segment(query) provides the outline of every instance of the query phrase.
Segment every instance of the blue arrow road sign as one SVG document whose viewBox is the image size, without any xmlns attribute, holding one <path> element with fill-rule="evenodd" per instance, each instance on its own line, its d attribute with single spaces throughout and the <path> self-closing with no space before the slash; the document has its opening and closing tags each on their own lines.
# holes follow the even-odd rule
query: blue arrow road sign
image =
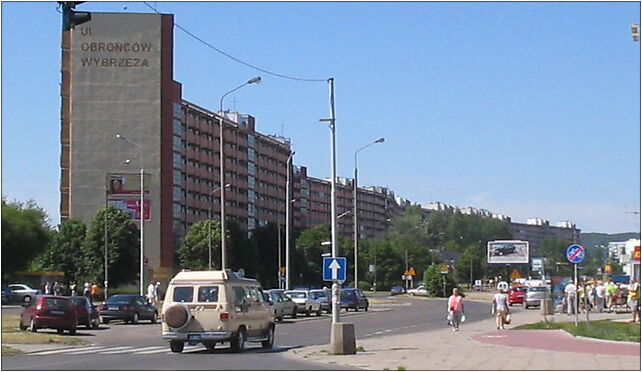
<svg viewBox="0 0 642 372">
<path fill-rule="evenodd" d="M 583 260 L 585 256 L 585 252 L 584 247 L 578 244 L 574 244 L 572 245 L 571 245 L 567 248 L 566 253 L 567 258 L 570 262 L 575 264 L 579 263 Z"/>
<path fill-rule="evenodd" d="M 345 257 L 324 257 L 323 260 L 323 281 L 346 281 L 346 273 L 347 261 Z"/>
</svg>

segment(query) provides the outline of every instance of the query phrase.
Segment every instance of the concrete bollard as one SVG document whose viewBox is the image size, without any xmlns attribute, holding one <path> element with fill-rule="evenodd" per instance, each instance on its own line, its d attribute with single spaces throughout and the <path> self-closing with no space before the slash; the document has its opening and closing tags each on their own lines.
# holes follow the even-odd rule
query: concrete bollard
<svg viewBox="0 0 642 372">
<path fill-rule="evenodd" d="M 355 337 L 354 324 L 350 323 L 333 323 L 331 328 L 330 353 L 334 355 L 341 355 L 356 354 L 356 342 Z"/>
</svg>

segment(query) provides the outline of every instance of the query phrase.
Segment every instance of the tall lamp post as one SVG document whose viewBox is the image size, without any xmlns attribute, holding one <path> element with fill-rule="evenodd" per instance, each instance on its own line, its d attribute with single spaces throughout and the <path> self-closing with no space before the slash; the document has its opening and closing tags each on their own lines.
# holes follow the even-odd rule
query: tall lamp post
<svg viewBox="0 0 642 372">
<path fill-rule="evenodd" d="M 295 199 L 291 199 L 290 192 L 290 178 L 292 163 L 293 156 L 295 155 L 295 151 L 291 151 L 288 157 L 286 164 L 286 203 L 285 220 L 286 227 L 285 256 L 285 263 L 286 267 L 285 276 L 285 289 L 290 290 L 290 221 L 291 223 L 290 212 L 291 204 Z"/>
<path fill-rule="evenodd" d="M 261 82 L 261 77 L 254 77 L 241 85 L 225 93 L 220 99 L 219 124 L 220 128 L 219 133 L 219 142 L 220 174 L 220 184 L 224 184 L 225 177 L 224 164 L 224 121 L 223 102 L 225 97 L 247 85 Z M 225 235 L 226 237 L 225 222 L 225 188 L 221 188 L 220 197 L 221 201 L 221 205 L 220 209 L 221 213 L 221 269 L 225 270 L 227 265 L 226 248 L 226 242 Z"/>
<path fill-rule="evenodd" d="M 362 150 L 372 145 L 379 143 L 383 143 L 386 139 L 382 137 L 356 150 L 354 156 L 354 177 L 353 198 L 354 206 L 353 210 L 354 230 L 354 287 L 358 289 L 358 239 L 359 241 L 358 232 L 358 204 L 357 200 L 358 194 L 358 153 Z"/>
<path fill-rule="evenodd" d="M 117 133 L 116 138 L 123 140 L 139 148 L 140 152 L 140 203 L 139 207 L 140 227 L 140 281 L 140 295 L 143 296 L 144 294 L 144 177 L 143 154 L 143 148 L 142 144 L 140 144 L 130 139 Z"/>
<path fill-rule="evenodd" d="M 105 301 L 108 297 L 108 231 L 107 224 L 108 194 L 108 188 L 107 190 L 108 181 L 109 180 L 105 179 L 105 200 L 104 223 L 104 295 Z M 131 160 L 127 159 L 115 165 L 110 167 L 107 171 L 112 171 L 116 167 L 120 165 L 129 165 Z"/>
<path fill-rule="evenodd" d="M 224 186 L 215 188 L 209 193 L 210 201 L 208 211 L 208 266 L 209 270 L 212 270 L 212 253 L 211 230 L 211 222 L 212 218 L 211 214 L 212 208 L 212 202 L 211 198 L 214 193 L 222 189 L 222 188 L 226 188 L 232 186 L 229 184 L 225 184 Z"/>
</svg>

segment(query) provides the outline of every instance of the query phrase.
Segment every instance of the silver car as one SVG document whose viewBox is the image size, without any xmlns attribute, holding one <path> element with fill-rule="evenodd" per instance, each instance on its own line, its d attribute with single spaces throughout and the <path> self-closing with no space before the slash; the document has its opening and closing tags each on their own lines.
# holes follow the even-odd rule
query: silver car
<svg viewBox="0 0 642 372">
<path fill-rule="evenodd" d="M 283 294 L 283 290 L 276 289 L 272 290 L 264 291 L 264 295 L 266 296 L 266 299 L 270 304 L 273 310 L 275 320 L 282 321 L 285 315 L 289 315 L 292 319 L 297 317 L 297 307 L 295 303 L 287 296 Z"/>
<path fill-rule="evenodd" d="M 524 308 L 527 309 L 531 306 L 540 306 L 540 302 L 542 299 L 546 299 L 547 293 L 547 287 L 541 286 L 536 287 L 531 287 L 527 289 L 526 295 L 524 299 Z"/>
<path fill-rule="evenodd" d="M 29 302 L 38 295 L 40 291 L 32 288 L 24 284 L 9 284 L 9 288 L 11 291 L 11 297 L 17 301 L 22 303 Z"/>
</svg>

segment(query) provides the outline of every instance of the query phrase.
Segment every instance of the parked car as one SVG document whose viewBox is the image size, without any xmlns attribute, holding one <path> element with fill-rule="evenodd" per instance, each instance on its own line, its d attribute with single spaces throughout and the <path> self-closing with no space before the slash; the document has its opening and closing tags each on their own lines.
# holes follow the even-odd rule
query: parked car
<svg viewBox="0 0 642 372">
<path fill-rule="evenodd" d="M 27 302 L 31 302 L 32 299 L 38 295 L 40 291 L 32 288 L 24 284 L 9 284 L 9 288 L 11 291 L 10 300 L 12 299 L 15 301 L 23 303 Z"/>
<path fill-rule="evenodd" d="M 135 324 L 144 319 L 149 320 L 153 323 L 157 323 L 158 315 L 157 308 L 149 303 L 145 297 L 134 294 L 117 294 L 109 297 L 99 308 L 99 314 L 103 323 L 107 324 L 112 320 L 120 319 Z"/>
<path fill-rule="evenodd" d="M 328 312 L 326 313 L 330 313 L 332 312 L 331 303 L 331 294 L 329 298 L 327 293 L 332 291 L 327 291 L 323 289 L 314 289 L 309 291 L 309 292 L 311 298 L 315 298 L 320 301 L 321 305 L 321 310 Z"/>
<path fill-rule="evenodd" d="M 194 345 L 200 343 L 212 352 L 218 342 L 229 342 L 232 352 L 238 352 L 245 348 L 246 342 L 260 342 L 264 349 L 273 348 L 275 324 L 272 312 L 268 303 L 264 301 L 263 292 L 258 281 L 229 270 L 213 270 L 211 271 L 185 271 L 177 273 L 169 283 L 162 309 L 161 337 L 169 342 L 171 351 L 177 353 L 182 352 L 185 344 Z"/>
<path fill-rule="evenodd" d="M 540 286 L 538 287 L 532 287 L 528 288 L 525 296 L 523 304 L 525 309 L 527 309 L 531 306 L 540 306 L 540 300 L 545 299 L 547 291 L 547 287 Z"/>
<path fill-rule="evenodd" d="M 291 290 L 289 291 L 285 291 L 285 294 L 289 297 L 296 303 L 298 312 L 307 314 L 305 315 L 310 316 L 312 312 L 316 312 L 317 316 L 321 316 L 322 312 L 321 307 L 321 303 L 318 299 L 309 297 L 307 290 Z"/>
<path fill-rule="evenodd" d="M 517 253 L 517 249 L 516 249 L 515 245 L 509 244 L 511 245 L 504 245 L 497 247 L 494 248 L 493 252 L 492 252 L 494 256 L 501 256 L 510 254 Z"/>
<path fill-rule="evenodd" d="M 393 295 L 404 294 L 406 291 L 404 287 L 400 286 L 393 286 L 390 290 L 390 294 Z"/>
<path fill-rule="evenodd" d="M 75 307 L 69 298 L 60 296 L 42 295 L 36 295 L 32 301 L 23 303 L 24 308 L 21 314 L 18 327 L 22 330 L 27 330 L 34 332 L 41 328 L 55 328 L 60 335 L 66 330 L 72 335 L 76 334 L 77 322 L 77 317 Z"/>
<path fill-rule="evenodd" d="M 97 308 L 91 302 L 87 297 L 81 296 L 73 296 L 69 297 L 76 309 L 77 319 L 78 324 L 84 325 L 87 329 L 92 328 L 96 329 L 99 328 L 100 321 L 99 312 Z"/>
<path fill-rule="evenodd" d="M 428 296 L 428 292 L 426 288 L 423 285 L 416 288 L 407 290 L 407 294 L 411 295 L 412 296 Z"/>
<path fill-rule="evenodd" d="M 355 312 L 362 308 L 367 312 L 369 307 L 369 302 L 367 298 L 363 292 L 359 289 L 351 288 L 342 288 L 340 294 L 340 307 L 347 310 L 352 308 Z"/>
<path fill-rule="evenodd" d="M 527 287 L 523 287 L 521 286 L 519 287 L 514 287 L 509 290 L 508 295 L 508 301 L 510 307 L 514 304 L 523 304 L 525 295 L 526 295 Z"/>
<path fill-rule="evenodd" d="M 297 315 L 297 307 L 295 303 L 287 296 L 283 294 L 281 290 L 269 290 L 263 292 L 266 300 L 269 303 L 273 310 L 275 320 L 282 321 L 285 315 L 288 315 L 295 319 Z"/>
</svg>

